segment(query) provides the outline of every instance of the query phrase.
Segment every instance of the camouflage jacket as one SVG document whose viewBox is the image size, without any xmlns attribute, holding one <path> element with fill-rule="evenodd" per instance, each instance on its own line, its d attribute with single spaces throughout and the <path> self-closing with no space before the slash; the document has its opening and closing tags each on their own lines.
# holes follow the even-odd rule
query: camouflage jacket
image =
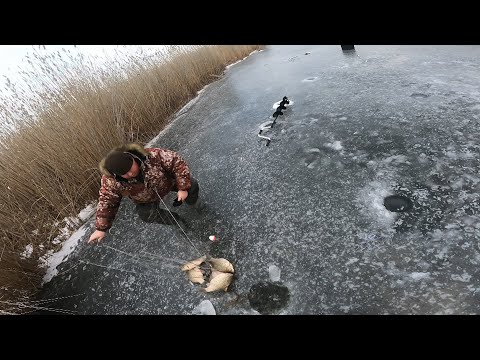
<svg viewBox="0 0 480 360">
<path fill-rule="evenodd" d="M 140 162 L 141 172 L 143 176 L 143 182 L 132 179 L 127 180 L 114 175 L 105 168 L 105 157 L 99 164 L 99 168 L 102 174 L 101 181 L 101 187 L 99 193 L 99 201 L 97 206 L 95 228 L 102 231 L 108 230 L 112 225 L 123 197 L 128 197 L 133 201 L 139 203 L 144 203 L 160 201 L 158 195 L 162 198 L 168 194 L 171 190 L 188 190 L 191 186 L 191 173 L 185 161 L 180 155 L 173 151 L 162 148 L 145 148 L 138 144 L 132 143 L 120 147 L 113 150 L 128 152 Z"/>
</svg>

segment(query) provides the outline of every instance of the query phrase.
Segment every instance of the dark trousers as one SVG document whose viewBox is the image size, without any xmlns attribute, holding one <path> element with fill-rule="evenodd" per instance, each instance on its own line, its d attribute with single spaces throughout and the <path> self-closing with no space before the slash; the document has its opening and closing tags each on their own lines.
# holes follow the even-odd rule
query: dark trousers
<svg viewBox="0 0 480 360">
<path fill-rule="evenodd" d="M 176 223 L 172 216 L 182 225 L 186 227 L 186 223 L 181 216 L 174 212 L 170 210 L 171 214 L 167 210 L 162 208 L 163 204 L 160 202 L 155 202 L 151 203 L 136 203 L 136 210 L 140 218 L 144 221 L 150 223 L 157 223 L 169 225 L 175 225 Z M 192 185 L 188 192 L 188 196 L 185 202 L 189 205 L 194 205 L 198 199 L 199 193 L 199 186 L 197 181 L 192 177 Z M 176 185 L 172 191 L 178 191 Z"/>
<path fill-rule="evenodd" d="M 189 205 L 194 205 L 198 199 L 199 193 L 199 186 L 197 180 L 192 177 L 191 180 L 191 187 L 188 191 L 188 196 L 186 200 L 184 201 Z M 178 191 L 175 184 L 173 191 Z"/>
</svg>

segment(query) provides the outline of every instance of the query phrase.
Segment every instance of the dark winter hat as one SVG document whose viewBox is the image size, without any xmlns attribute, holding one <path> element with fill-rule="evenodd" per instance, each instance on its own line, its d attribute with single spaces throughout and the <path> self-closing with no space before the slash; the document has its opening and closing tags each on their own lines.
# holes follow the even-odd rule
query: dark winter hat
<svg viewBox="0 0 480 360">
<path fill-rule="evenodd" d="M 118 175 L 123 175 L 127 173 L 131 169 L 133 162 L 132 156 L 126 153 L 118 151 L 115 151 L 108 155 L 105 161 L 105 167 L 111 172 Z"/>
</svg>

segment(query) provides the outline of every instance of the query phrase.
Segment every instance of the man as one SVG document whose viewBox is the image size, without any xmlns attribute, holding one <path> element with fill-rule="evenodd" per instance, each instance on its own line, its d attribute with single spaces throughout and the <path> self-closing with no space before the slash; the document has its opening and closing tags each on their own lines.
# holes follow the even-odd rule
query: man
<svg viewBox="0 0 480 360">
<path fill-rule="evenodd" d="M 99 168 L 102 174 L 99 200 L 97 208 L 95 226 L 96 230 L 90 237 L 87 243 L 100 242 L 105 236 L 107 231 L 112 225 L 123 197 L 128 197 L 137 204 L 137 210 L 140 216 L 144 221 L 151 222 L 153 217 L 159 214 L 158 202 L 171 191 L 177 191 L 177 201 L 182 202 L 184 201 L 195 208 L 200 209 L 204 206 L 198 198 L 199 192 L 198 182 L 193 178 L 185 161 L 177 152 L 163 148 L 147 148 L 135 143 L 131 143 L 116 148 L 109 152 L 105 158 L 100 161 Z M 172 224 L 170 214 L 164 210 L 164 216 L 160 222 Z"/>
</svg>

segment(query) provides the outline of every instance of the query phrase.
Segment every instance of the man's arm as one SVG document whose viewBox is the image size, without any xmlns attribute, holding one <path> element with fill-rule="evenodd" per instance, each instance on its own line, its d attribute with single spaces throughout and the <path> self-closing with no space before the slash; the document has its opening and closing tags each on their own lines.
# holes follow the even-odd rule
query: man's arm
<svg viewBox="0 0 480 360">
<path fill-rule="evenodd" d="M 191 174 L 188 166 L 185 160 L 177 153 L 171 150 L 165 149 L 159 149 L 160 160 L 162 167 L 173 174 L 175 178 L 176 182 L 177 189 L 180 191 L 188 191 L 191 186 Z"/>
<path fill-rule="evenodd" d="M 98 239 L 98 241 L 102 240 L 105 235 L 105 232 L 112 226 L 118 210 L 122 197 L 121 193 L 116 182 L 112 177 L 102 176 L 101 185 L 99 192 L 99 201 L 97 207 L 95 227 L 96 231 L 91 236 L 88 242 Z"/>
</svg>

